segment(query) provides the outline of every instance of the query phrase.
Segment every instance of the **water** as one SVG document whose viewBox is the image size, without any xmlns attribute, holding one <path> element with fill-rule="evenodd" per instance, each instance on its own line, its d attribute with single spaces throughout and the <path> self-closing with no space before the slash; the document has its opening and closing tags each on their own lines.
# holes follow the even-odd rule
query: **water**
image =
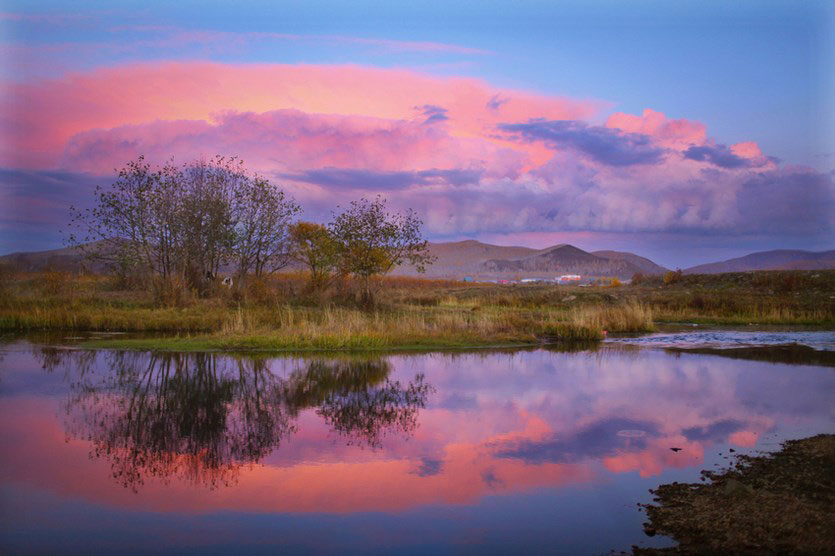
<svg viewBox="0 0 835 556">
<path fill-rule="evenodd" d="M 645 347 L 677 348 L 682 349 L 714 348 L 719 349 L 732 349 L 746 347 L 761 347 L 795 345 L 808 347 L 816 350 L 827 351 L 835 351 L 835 332 L 825 331 L 720 331 L 711 330 L 707 331 L 693 331 L 669 333 L 665 332 L 634 337 L 609 338 L 606 342 L 635 345 Z"/>
<path fill-rule="evenodd" d="M 817 360 L 786 363 L 608 344 L 594 350 L 567 352 L 548 350 L 328 358 L 236 357 L 213 354 L 160 354 L 80 351 L 18 342 L 0 347 L 0 548 L 1 552 L 324 553 L 530 553 L 603 554 L 632 546 L 668 546 L 669 539 L 644 536 L 637 504 L 652 501 L 648 489 L 671 481 L 698 481 L 699 470 L 726 465 L 729 447 L 739 452 L 778 449 L 780 441 L 835 430 L 835 372 Z"/>
</svg>

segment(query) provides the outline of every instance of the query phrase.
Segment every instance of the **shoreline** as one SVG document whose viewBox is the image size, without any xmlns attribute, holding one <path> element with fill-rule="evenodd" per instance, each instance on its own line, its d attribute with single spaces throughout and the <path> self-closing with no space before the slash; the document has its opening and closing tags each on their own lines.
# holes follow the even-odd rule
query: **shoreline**
<svg viewBox="0 0 835 556">
<path fill-rule="evenodd" d="M 676 483 L 664 484 L 650 491 L 655 495 L 654 504 L 640 504 L 649 519 L 644 525 L 647 536 L 662 535 L 669 536 L 678 543 L 675 547 L 655 549 L 632 546 L 633 554 L 646 555 L 677 553 L 697 554 L 708 553 L 758 554 L 762 553 L 815 554 L 830 553 L 835 547 L 835 529 L 831 512 L 835 499 L 835 434 L 821 434 L 811 437 L 784 442 L 778 451 L 757 455 L 738 455 L 729 468 L 721 471 L 701 471 L 702 483 Z"/>
</svg>

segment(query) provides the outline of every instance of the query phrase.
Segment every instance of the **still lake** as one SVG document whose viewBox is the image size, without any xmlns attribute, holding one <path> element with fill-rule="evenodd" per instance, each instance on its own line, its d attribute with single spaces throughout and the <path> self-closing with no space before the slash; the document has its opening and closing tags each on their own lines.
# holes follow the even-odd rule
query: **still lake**
<svg viewBox="0 0 835 556">
<path fill-rule="evenodd" d="M 833 333 L 786 334 L 780 342 L 729 334 L 705 341 L 660 335 L 634 340 L 618 339 L 585 350 L 541 349 L 348 357 L 156 353 L 77 350 L 16 340 L 0 345 L 0 552 L 7 553 L 536 553 L 603 554 L 639 546 L 667 546 L 669 539 L 644 536 L 638 504 L 652 501 L 648 489 L 673 481 L 697 482 L 700 470 L 727 466 L 730 448 L 736 453 L 778 449 L 781 441 L 835 430 L 835 370 L 832 366 Z M 691 344 L 711 350 L 673 351 Z M 788 343 L 791 354 L 773 348 Z"/>
</svg>

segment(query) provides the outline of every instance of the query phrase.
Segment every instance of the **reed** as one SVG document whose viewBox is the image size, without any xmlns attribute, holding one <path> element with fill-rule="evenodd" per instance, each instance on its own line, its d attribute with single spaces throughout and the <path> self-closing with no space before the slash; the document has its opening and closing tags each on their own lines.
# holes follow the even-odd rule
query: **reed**
<svg viewBox="0 0 835 556">
<path fill-rule="evenodd" d="M 648 332 L 654 330 L 653 312 L 651 308 L 636 301 L 630 301 L 622 305 L 608 306 L 584 306 L 572 309 L 571 314 L 571 320 L 573 324 L 594 329 L 601 329 L 610 332 Z"/>
</svg>

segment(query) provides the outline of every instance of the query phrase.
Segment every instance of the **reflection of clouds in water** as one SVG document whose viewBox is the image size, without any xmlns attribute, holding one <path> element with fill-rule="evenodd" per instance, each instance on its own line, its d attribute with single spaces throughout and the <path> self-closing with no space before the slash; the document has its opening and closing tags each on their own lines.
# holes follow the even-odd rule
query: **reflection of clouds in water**
<svg viewBox="0 0 835 556">
<path fill-rule="evenodd" d="M 833 384 L 828 375 L 812 369 L 687 354 L 680 355 L 627 348 L 579 354 L 552 353 L 541 351 L 494 355 L 490 358 L 463 355 L 453 359 L 433 358 L 431 376 L 442 400 L 464 396 L 477 402 L 477 407 L 447 403 L 429 407 L 423 416 L 424 438 L 433 436 L 442 447 L 444 438 L 485 444 L 489 434 L 512 437 L 495 442 L 498 457 L 516 457 L 533 464 L 549 461 L 576 461 L 580 458 L 608 458 L 644 450 L 644 456 L 609 461 L 614 469 L 638 469 L 645 473 L 657 473 L 667 466 L 696 465 L 708 445 L 728 441 L 748 445 L 778 421 L 828 415 Z M 672 446 L 684 447 L 680 454 L 669 453 Z M 798 372 L 806 373 L 796 388 Z"/>
<path fill-rule="evenodd" d="M 776 423 L 830 416 L 833 381 L 831 371 L 809 367 L 801 368 L 688 354 L 676 357 L 662 351 L 606 349 L 591 353 L 527 352 L 385 357 L 387 371 L 372 365 L 360 373 L 335 361 L 262 358 L 264 371 L 275 378 L 281 398 L 296 401 L 281 406 L 298 430 L 259 461 L 265 464 L 241 472 L 234 489 L 224 489 L 224 507 L 306 511 L 405 508 L 432 503 L 469 503 L 488 493 L 507 493 L 599 480 L 602 473 L 636 472 L 647 477 L 671 468 L 699 465 L 711 443 L 728 442 L 748 446 Z M 332 440 L 334 430 L 356 421 L 358 431 L 368 430 L 365 417 L 377 415 L 379 410 L 368 411 L 364 404 L 375 399 L 404 399 L 405 389 L 422 372 L 437 392 L 426 398 L 429 405 L 405 424 L 419 426 L 407 443 L 401 435 L 393 435 L 377 450 L 360 450 Z M 99 380 L 113 375 L 104 355 L 96 355 L 91 371 Z M 212 502 L 189 495 L 180 502 L 189 508 Z M 245 380 L 253 395 L 262 392 L 266 382 Z M 392 398 L 386 393 L 385 383 L 402 385 Z M 362 382 L 371 378 L 376 385 L 371 393 Z M 332 412 L 318 413 L 317 409 L 334 404 Z M 221 365 L 232 365 L 233 358 L 220 357 Z M 276 485 L 281 485 L 281 496 L 276 496 Z"/>
<path fill-rule="evenodd" d="M 554 435 L 538 440 L 524 440 L 506 443 L 497 447 L 496 456 L 504 458 L 516 458 L 532 464 L 550 463 L 569 463 L 612 455 L 618 451 L 638 451 L 647 447 L 645 438 L 647 434 L 654 436 L 658 434 L 656 425 L 650 422 L 618 418 L 610 418 L 590 424 L 563 437 Z M 625 432 L 643 434 L 621 434 Z"/>
<path fill-rule="evenodd" d="M 627 438 L 638 438 L 646 436 L 647 431 L 634 429 L 624 429 L 626 430 L 621 430 L 617 432 L 617 436 Z"/>
<path fill-rule="evenodd" d="M 421 458 L 419 467 L 414 473 L 422 477 L 426 477 L 439 474 L 443 465 L 443 461 L 439 459 L 435 459 L 428 457 Z"/>
</svg>

